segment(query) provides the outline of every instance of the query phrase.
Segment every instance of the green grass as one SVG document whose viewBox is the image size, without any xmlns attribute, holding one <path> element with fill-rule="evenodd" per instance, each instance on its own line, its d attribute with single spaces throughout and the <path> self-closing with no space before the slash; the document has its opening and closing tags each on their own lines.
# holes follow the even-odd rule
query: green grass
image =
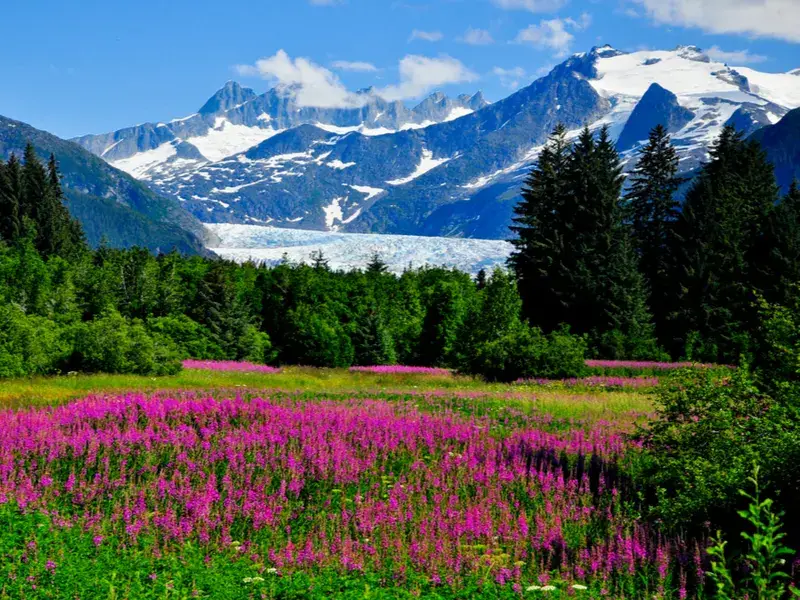
<svg viewBox="0 0 800 600">
<path fill-rule="evenodd" d="M 31 406 L 55 405 L 92 394 L 138 392 L 178 389 L 231 389 L 301 391 L 306 393 L 370 395 L 391 392 L 403 394 L 442 391 L 479 396 L 482 406 L 511 406 L 524 411 L 532 410 L 561 419 L 579 420 L 624 419 L 628 415 L 633 419 L 652 412 L 652 392 L 648 390 L 555 389 L 528 385 L 488 384 L 475 378 L 462 376 L 400 375 L 379 375 L 368 373 L 353 373 L 343 369 L 321 369 L 302 367 L 288 367 L 278 374 L 185 370 L 175 376 L 157 377 L 100 374 L 27 378 L 0 381 L 0 408 L 23 408 Z"/>
</svg>

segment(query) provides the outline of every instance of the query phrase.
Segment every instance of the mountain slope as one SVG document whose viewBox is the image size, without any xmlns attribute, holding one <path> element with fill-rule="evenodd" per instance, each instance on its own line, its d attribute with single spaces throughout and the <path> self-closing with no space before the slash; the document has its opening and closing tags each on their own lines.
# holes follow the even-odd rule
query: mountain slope
<svg viewBox="0 0 800 600">
<path fill-rule="evenodd" d="M 319 230 L 506 238 L 512 210 L 522 181 L 554 126 L 562 121 L 574 136 L 585 124 L 594 129 L 607 125 L 620 145 L 626 166 L 635 165 L 635 152 L 651 127 L 659 123 L 668 127 L 679 152 L 682 171 L 690 172 L 708 158 L 708 148 L 727 122 L 749 133 L 778 120 L 800 104 L 800 78 L 792 74 L 767 74 L 714 62 L 693 45 L 672 50 L 625 53 L 606 46 L 570 57 L 545 76 L 501 101 L 489 105 L 479 94 L 451 99 L 435 93 L 412 109 L 398 102 L 386 102 L 370 89 L 357 92 L 363 103 L 359 108 L 338 109 L 298 107 L 290 90 L 272 90 L 259 96 L 231 82 L 196 114 L 167 124 L 146 125 L 78 140 L 89 149 L 143 179 L 161 194 L 177 198 L 203 222 L 257 224 Z"/>
<path fill-rule="evenodd" d="M 764 128 L 753 134 L 752 138 L 760 142 L 766 151 L 769 159 L 775 167 L 776 176 L 779 184 L 785 193 L 794 179 L 800 180 L 800 108 L 791 111 L 777 123 Z"/>
<path fill-rule="evenodd" d="M 628 150 L 647 139 L 651 130 L 658 125 L 664 126 L 668 132 L 673 133 L 680 130 L 694 118 L 694 113 L 688 109 L 680 106 L 676 95 L 654 82 L 647 90 L 630 115 L 617 141 L 617 148 L 621 151 Z"/>
<path fill-rule="evenodd" d="M 13 152 L 21 157 L 27 142 L 31 142 L 40 158 L 47 159 L 51 153 L 56 155 L 62 175 L 68 207 L 73 215 L 81 221 L 90 243 L 96 246 L 104 235 L 113 246 L 141 245 L 153 250 L 162 249 L 166 251 L 174 247 L 185 253 L 205 253 L 201 239 L 206 233 L 201 223 L 185 211 L 176 201 L 160 196 L 128 175 L 114 168 L 77 145 L 23 123 L 0 116 L 0 158 L 7 159 Z"/>
</svg>

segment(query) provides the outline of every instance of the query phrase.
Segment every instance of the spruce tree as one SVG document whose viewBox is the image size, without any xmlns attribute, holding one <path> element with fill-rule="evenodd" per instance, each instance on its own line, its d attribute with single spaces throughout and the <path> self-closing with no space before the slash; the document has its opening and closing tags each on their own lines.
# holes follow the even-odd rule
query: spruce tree
<svg viewBox="0 0 800 600">
<path fill-rule="evenodd" d="M 512 230 L 516 237 L 510 241 L 515 247 L 507 263 L 516 275 L 524 313 L 530 321 L 546 330 L 554 329 L 568 318 L 568 307 L 563 304 L 560 293 L 564 286 L 564 274 L 561 268 L 563 245 L 564 224 L 571 218 L 568 209 L 567 171 L 569 159 L 569 146 L 566 140 L 566 128 L 560 124 L 554 130 L 526 181 L 521 193 L 522 199 L 515 207 Z"/>
<path fill-rule="evenodd" d="M 22 187 L 19 205 L 19 215 L 21 220 L 26 218 L 32 220 L 38 226 L 40 218 L 40 212 L 48 187 L 48 180 L 46 170 L 36 154 L 32 144 L 27 143 L 24 153 L 24 164 L 21 170 Z"/>
<path fill-rule="evenodd" d="M 376 275 L 387 273 L 388 271 L 388 267 L 386 263 L 382 258 L 380 254 L 376 250 L 372 255 L 366 267 L 366 273 Z"/>
<path fill-rule="evenodd" d="M 679 157 L 665 128 L 659 124 L 650 132 L 649 141 L 640 151 L 638 162 L 630 177 L 631 184 L 626 194 L 627 213 L 631 221 L 633 241 L 639 260 L 639 268 L 650 290 L 650 303 L 660 340 L 665 343 L 669 339 L 668 326 L 665 320 L 673 303 L 674 289 L 670 276 L 671 271 L 674 225 L 679 213 L 679 204 L 675 196 L 678 189 L 684 180 L 678 174 Z"/>
<path fill-rule="evenodd" d="M 87 247 L 81 225 L 77 220 L 72 218 L 66 206 L 57 164 L 55 157 L 52 153 L 47 165 L 48 177 L 48 182 L 40 228 L 40 248 L 46 255 L 55 254 L 64 257 L 72 257 Z"/>
<path fill-rule="evenodd" d="M 735 361 L 750 348 L 748 336 L 757 326 L 756 298 L 761 291 L 763 278 L 759 266 L 765 259 L 761 240 L 765 234 L 769 216 L 779 196 L 772 166 L 757 142 L 748 142 L 732 127 L 726 127 L 710 152 L 711 161 L 702 168 L 689 191 L 676 226 L 675 249 L 676 262 L 674 276 L 679 293 L 671 324 L 678 337 L 672 351 L 677 352 L 691 344 L 692 339 L 703 339 L 702 347 L 695 349 L 693 357 L 708 360 Z"/>
<path fill-rule="evenodd" d="M 13 153 L 5 166 L 0 160 L 0 188 L 0 239 L 11 241 L 16 241 L 21 234 L 20 200 L 22 183 L 21 176 L 21 170 L 19 162 Z"/>
<path fill-rule="evenodd" d="M 762 266 L 762 278 L 765 298 L 770 302 L 786 306 L 794 305 L 798 291 L 797 284 L 800 280 L 800 183 L 793 181 L 787 194 L 771 213 L 764 239 L 764 253 L 767 257 Z"/>
</svg>

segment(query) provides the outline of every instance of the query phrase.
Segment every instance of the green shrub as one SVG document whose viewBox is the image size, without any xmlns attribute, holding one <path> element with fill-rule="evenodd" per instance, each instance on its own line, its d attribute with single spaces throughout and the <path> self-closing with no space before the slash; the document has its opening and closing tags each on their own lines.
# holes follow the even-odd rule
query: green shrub
<svg viewBox="0 0 800 600">
<path fill-rule="evenodd" d="M 73 370 L 89 372 L 124 373 L 147 375 L 162 375 L 178 373 L 181 367 L 179 350 L 168 338 L 157 334 L 150 334 L 141 322 L 129 322 L 116 311 L 107 310 L 94 320 L 73 325 L 74 351 L 69 363 Z"/>
<path fill-rule="evenodd" d="M 703 370 L 688 370 L 680 372 L 658 390 L 657 416 L 641 434 L 645 448 L 640 465 L 645 497 L 648 502 L 650 516 L 660 519 L 670 528 L 690 527 L 700 531 L 708 521 L 728 532 L 735 530 L 736 510 L 740 505 L 739 489 L 750 473 L 754 461 L 760 464 L 764 490 L 775 498 L 780 506 L 791 507 L 800 499 L 800 430 L 797 411 L 786 403 L 776 401 L 757 387 L 747 366 L 742 366 L 722 381 L 714 372 Z M 797 526 L 790 522 L 790 531 Z"/>
<path fill-rule="evenodd" d="M 240 338 L 239 343 L 240 350 L 239 356 L 231 357 L 230 358 L 250 361 L 261 364 L 271 363 L 277 355 L 273 348 L 270 337 L 267 333 L 261 331 L 253 325 L 248 325 L 244 329 Z"/>
<path fill-rule="evenodd" d="M 545 336 L 539 328 L 532 328 L 525 324 L 521 324 L 503 335 L 477 345 L 474 355 L 468 360 L 467 369 L 469 373 L 480 375 L 490 381 L 512 382 L 518 379 L 578 377 L 585 371 L 586 340 L 582 337 L 571 335 L 567 329 L 557 330 Z"/>
<path fill-rule="evenodd" d="M 281 354 L 281 360 L 284 362 L 311 366 L 330 367 L 349 367 L 354 361 L 354 350 L 352 342 L 338 318 L 324 307 L 313 307 L 303 304 L 288 313 L 287 317 L 291 325 L 292 334 Z"/>
<path fill-rule="evenodd" d="M 208 328 L 198 323 L 185 315 L 170 316 L 153 318 L 147 320 L 147 328 L 152 334 L 162 336 L 172 340 L 182 357 L 187 358 L 217 360 L 227 358 L 221 347 L 217 344 Z"/>
<path fill-rule="evenodd" d="M 715 587 L 715 597 L 719 600 L 734 600 L 738 598 L 778 599 L 786 598 L 789 593 L 794 597 L 800 597 L 800 592 L 794 587 L 787 584 L 790 578 L 785 567 L 788 557 L 794 556 L 795 552 L 783 544 L 786 535 L 782 532 L 781 515 L 773 510 L 773 500 L 769 498 L 762 500 L 759 478 L 759 468 L 755 465 L 753 476 L 748 480 L 755 486 L 752 494 L 740 489 L 740 494 L 750 501 L 746 510 L 739 511 L 738 515 L 748 523 L 752 531 L 742 531 L 741 535 L 745 542 L 744 560 L 746 568 L 743 580 L 737 584 L 733 570 L 729 568 L 726 553 L 726 543 L 720 531 L 707 551 L 711 558 L 711 570 L 708 574 Z"/>
<path fill-rule="evenodd" d="M 15 304 L 0 305 L 0 377 L 16 377 L 34 375 L 49 374 L 57 371 L 60 364 L 69 353 L 70 346 L 61 329 L 56 323 L 45 318 L 27 314 Z"/>
</svg>

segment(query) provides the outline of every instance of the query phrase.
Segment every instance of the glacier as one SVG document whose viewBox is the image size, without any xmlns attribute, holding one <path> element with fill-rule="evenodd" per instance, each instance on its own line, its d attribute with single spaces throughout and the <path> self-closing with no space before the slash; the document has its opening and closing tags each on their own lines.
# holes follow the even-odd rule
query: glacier
<svg viewBox="0 0 800 600">
<path fill-rule="evenodd" d="M 265 226 L 219 223 L 206 225 L 207 229 L 219 240 L 211 250 L 222 258 L 239 262 L 250 261 L 261 264 L 275 265 L 285 261 L 311 263 L 311 252 L 322 251 L 331 268 L 345 270 L 364 269 L 376 253 L 385 262 L 389 271 L 399 274 L 409 267 L 433 266 L 458 269 L 474 275 L 482 269 L 491 270 L 496 267 L 503 267 L 513 248 L 509 241 L 493 240 L 377 234 L 339 233 Z"/>
</svg>

